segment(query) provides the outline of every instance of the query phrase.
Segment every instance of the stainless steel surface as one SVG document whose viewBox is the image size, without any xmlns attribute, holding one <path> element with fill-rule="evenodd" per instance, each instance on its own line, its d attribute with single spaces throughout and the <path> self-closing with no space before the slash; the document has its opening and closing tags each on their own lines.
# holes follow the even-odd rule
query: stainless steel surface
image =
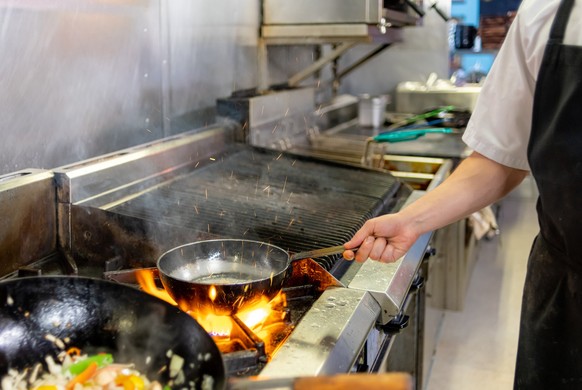
<svg viewBox="0 0 582 390">
<path fill-rule="evenodd" d="M 56 223 L 56 196 L 52 172 L 35 169 L 28 169 L 1 176 L 0 177 L 0 276 L 5 275 L 53 253 L 56 251 L 57 228 Z"/>
<path fill-rule="evenodd" d="M 204 126 L 215 121 L 215 99 L 237 89 L 254 87 L 257 82 L 257 45 L 260 21 L 260 5 L 258 0 L 221 0 L 210 2 L 139 0 L 102 1 L 98 0 L 55 0 L 48 3 L 44 0 L 29 0 L 25 2 L 7 0 L 0 5 L 0 19 L 3 29 L 0 39 L 0 47 L 5 54 L 0 60 L 0 104 L 5 115 L 0 116 L 0 125 L 3 130 L 3 141 L 0 145 L 0 175 L 30 167 L 50 169 Z M 293 52 L 299 61 L 277 63 L 273 74 L 295 72 L 296 64 L 311 61 L 311 47 Z M 292 48 L 280 48 L 279 54 L 284 57 Z M 224 17 L 224 10 L 228 10 L 229 18 Z"/>
<path fill-rule="evenodd" d="M 384 263 L 369 260 L 364 263 L 348 287 L 351 289 L 358 289 L 369 292 L 378 302 L 382 309 L 381 316 L 381 322 L 385 324 L 392 320 L 402 309 L 405 300 L 412 281 L 418 270 L 426 251 L 432 233 L 427 233 L 419 238 L 417 241 L 404 257 L 393 263 Z"/>
<path fill-rule="evenodd" d="M 182 169 L 207 163 L 212 156 L 234 141 L 234 133 L 230 130 L 218 127 L 201 132 L 196 131 L 113 153 L 59 168 L 54 170 L 57 191 L 58 233 L 58 246 L 64 252 L 69 264 L 73 264 L 76 257 L 88 255 L 92 259 L 96 254 L 77 252 L 83 246 L 101 246 L 100 252 L 96 257 L 105 256 L 116 257 L 115 241 L 127 239 L 128 235 L 134 237 L 123 228 L 118 218 L 104 211 L 140 195 L 149 188 L 153 187 L 178 175 Z M 139 249 L 132 255 L 125 253 L 126 257 L 132 257 L 136 252 L 147 253 L 146 258 L 135 258 L 131 261 L 154 261 L 160 252 L 145 238 L 138 244 Z M 168 227 L 166 231 L 168 244 L 174 243 L 184 236 Z M 78 220 L 87 221 L 87 227 L 74 226 Z M 138 227 L 132 226 L 128 231 L 148 229 L 147 225 Z M 95 230 L 100 230 L 105 233 L 98 237 L 92 235 Z"/>
<path fill-rule="evenodd" d="M 32 0 L 24 2 L 3 2 L 0 6 L 0 20 L 4 29 L 0 39 L 0 48 L 4 54 L 0 60 L 0 69 L 3 75 L 0 81 L 0 105 L 6 115 L 0 115 L 0 128 L 4 129 L 0 157 L 0 173 L 13 171 L 23 166 L 49 168 L 163 137 L 161 96 L 158 92 L 161 81 L 160 30 L 160 2 L 156 0 L 124 0 L 113 2 L 94 0 L 69 1 L 59 0 L 48 3 L 42 0 Z"/>
<path fill-rule="evenodd" d="M 480 93 L 481 86 L 477 85 L 457 87 L 452 85 L 447 87 L 442 86 L 431 88 L 426 86 L 422 83 L 416 82 L 404 82 L 399 84 L 396 90 L 395 97 L 396 104 L 395 108 L 397 112 L 410 113 L 422 113 L 431 108 L 442 106 L 453 105 L 458 108 L 473 111 Z"/>
<path fill-rule="evenodd" d="M 310 376 L 349 372 L 355 362 L 368 335 L 380 313 L 380 308 L 377 302 L 367 292 L 337 287 L 327 289 L 314 304 L 294 330 L 292 334 L 261 373 L 260 377 Z"/>
<path fill-rule="evenodd" d="M 390 1 L 376 0 L 324 0 L 318 1 L 300 0 L 291 2 L 283 0 L 263 0 L 263 25 L 307 25 L 330 24 L 363 24 L 376 25 L 384 23 L 387 27 L 396 26 L 412 26 L 419 23 L 419 15 L 414 12 L 406 6 L 394 6 Z"/>
<path fill-rule="evenodd" d="M 321 0 L 317 1 L 303 0 L 288 1 L 284 0 L 263 0 L 263 24 L 298 24 L 355 23 L 374 24 L 379 22 L 382 16 L 383 0 Z"/>
<path fill-rule="evenodd" d="M 311 152 L 327 155 L 334 155 L 338 158 L 358 161 L 364 156 L 367 139 L 378 134 L 383 129 L 372 129 L 359 126 L 357 118 L 340 123 L 330 128 L 320 128 L 308 135 L 311 146 Z M 383 154 L 440 158 L 449 158 L 459 160 L 469 155 L 471 151 L 462 140 L 462 134 L 428 134 L 414 141 L 383 144 L 378 144 L 375 149 L 380 150 Z M 395 113 L 387 113 L 388 118 Z"/>
<path fill-rule="evenodd" d="M 253 145 L 285 150 L 289 145 L 307 141 L 306 134 L 313 120 L 312 114 L 315 107 L 315 90 L 311 88 L 298 88 L 279 91 L 270 91 L 258 94 L 252 93 L 247 96 L 236 96 L 218 99 L 217 104 L 217 113 L 221 116 L 237 122 L 240 126 L 241 133 L 236 137 L 240 140 Z"/>
<path fill-rule="evenodd" d="M 150 185 L 150 181 L 157 176 L 163 176 L 180 168 L 195 165 L 224 150 L 225 146 L 234 142 L 234 133 L 229 129 L 222 127 L 214 127 L 202 131 L 198 130 L 146 144 L 134 147 L 54 169 L 57 186 L 58 201 L 61 203 L 98 205 L 105 208 L 113 206 L 114 202 L 119 200 L 119 195 L 134 194 L 141 184 Z M 114 192 L 117 198 L 108 197 Z"/>
<path fill-rule="evenodd" d="M 323 25 L 264 25 L 261 29 L 261 36 L 270 44 L 276 45 L 289 44 L 324 44 L 344 42 L 371 43 L 390 43 L 401 42 L 403 39 L 403 32 L 399 29 L 390 28 L 384 31 L 382 28 L 375 25 L 357 24 L 327 24 Z"/>
</svg>

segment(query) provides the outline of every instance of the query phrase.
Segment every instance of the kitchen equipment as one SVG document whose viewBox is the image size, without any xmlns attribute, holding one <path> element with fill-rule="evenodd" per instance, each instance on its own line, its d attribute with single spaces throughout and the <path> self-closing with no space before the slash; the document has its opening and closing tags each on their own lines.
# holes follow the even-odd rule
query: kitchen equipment
<svg viewBox="0 0 582 390">
<path fill-rule="evenodd" d="M 427 128 L 423 129 L 396 130 L 379 134 L 375 136 L 370 137 L 367 139 L 362 160 L 365 165 L 373 166 L 372 162 L 374 151 L 373 145 L 381 143 L 395 143 L 415 140 L 427 134 L 450 134 L 459 132 L 450 128 L 449 128 Z"/>
<path fill-rule="evenodd" d="M 358 117 L 360 126 L 377 128 L 382 126 L 385 121 L 385 116 L 386 106 L 389 102 L 389 96 L 385 95 L 373 96 L 365 94 L 360 96 L 358 107 Z"/>
<path fill-rule="evenodd" d="M 215 314 L 228 315 L 249 304 L 265 297 L 270 301 L 280 290 L 289 273 L 291 262 L 310 257 L 319 257 L 341 253 L 345 250 L 342 246 L 338 246 L 299 253 L 291 256 L 281 248 L 264 242 L 235 239 L 220 239 L 195 242 L 174 248 L 163 254 L 158 260 L 157 265 L 161 280 L 165 288 L 182 309 L 186 311 L 199 311 L 204 308 L 212 307 Z"/>
<path fill-rule="evenodd" d="M 185 362 L 182 369 L 187 383 L 191 381 L 202 383 L 203 376 L 210 376 L 217 388 L 223 388 L 225 381 L 225 372 L 220 353 L 211 338 L 193 318 L 171 305 L 136 289 L 116 283 L 92 278 L 57 276 L 42 276 L 8 280 L 0 283 L 0 341 L 0 376 L 5 375 L 9 369 L 23 369 L 44 361 L 47 355 L 55 356 L 64 349 L 76 347 L 86 354 L 111 353 L 116 363 L 133 363 L 137 369 L 151 379 L 165 384 L 170 382 L 169 370 L 164 369 L 170 362 L 169 351 L 183 358 Z"/>
<path fill-rule="evenodd" d="M 400 113 L 420 113 L 425 112 L 428 107 L 453 105 L 458 109 L 465 109 L 472 112 L 475 106 L 481 90 L 481 85 L 468 83 L 462 86 L 458 87 L 449 82 L 449 85 L 440 84 L 434 87 L 427 87 L 423 82 L 406 81 L 398 84 L 395 95 L 395 110 Z"/>
<path fill-rule="evenodd" d="M 163 252 L 187 242 L 234 237 L 266 242 L 293 253 L 342 244 L 347 241 L 368 218 L 399 210 L 413 192 L 411 188 L 384 171 L 329 162 L 310 157 L 235 143 L 232 128 L 214 126 L 134 147 L 55 169 L 52 184 L 57 186 L 58 242 L 56 255 L 44 258 L 41 253 L 26 262 L 12 261 L 0 277 L 9 278 L 32 273 L 72 272 L 59 269 L 63 255 L 67 253 L 79 274 L 103 278 L 112 273 L 124 271 L 140 273 L 143 268 L 153 267 Z M 415 250 L 396 263 L 383 265 L 380 279 L 378 270 L 359 277 L 361 263 L 344 261 L 339 254 L 294 262 L 292 276 L 285 283 L 281 293 L 287 297 L 286 305 L 272 308 L 274 316 L 285 315 L 282 322 L 268 322 L 268 337 L 256 331 L 236 313 L 228 318 L 234 324 L 232 338 L 225 340 L 222 333 L 212 333 L 216 343 L 233 349 L 221 352 L 229 376 L 294 377 L 333 375 L 338 373 L 395 371 L 385 363 L 399 332 L 405 324 L 400 317 L 410 316 L 409 327 L 401 332 L 417 335 L 422 324 L 424 294 L 417 287 L 427 243 L 427 237 L 415 243 Z M 405 371 L 411 372 L 420 388 L 416 373 L 420 373 L 418 347 L 407 343 L 407 356 L 414 356 L 406 365 Z M 31 215 L 29 210 L 10 195 L 6 200 L 16 214 Z M 23 245 L 36 238 L 17 230 L 17 224 L 7 231 L 19 236 Z M 367 291 L 370 278 L 377 279 L 373 295 Z M 398 326 L 389 323 L 397 318 Z"/>
</svg>

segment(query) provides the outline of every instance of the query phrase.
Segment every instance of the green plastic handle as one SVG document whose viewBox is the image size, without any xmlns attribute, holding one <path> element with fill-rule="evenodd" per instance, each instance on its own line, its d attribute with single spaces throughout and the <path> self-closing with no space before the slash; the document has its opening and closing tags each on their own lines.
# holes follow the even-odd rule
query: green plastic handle
<svg viewBox="0 0 582 390">
<path fill-rule="evenodd" d="M 389 142 L 391 143 L 407 141 L 418 139 L 420 137 L 430 133 L 452 133 L 454 132 L 452 128 L 439 128 L 437 129 L 421 129 L 409 130 L 395 131 L 383 133 L 376 136 L 372 139 L 376 142 Z"/>
<path fill-rule="evenodd" d="M 409 123 L 413 123 L 423 119 L 426 119 L 439 114 L 445 112 L 451 111 L 455 109 L 455 106 L 450 105 L 448 106 L 444 106 L 422 114 L 415 115 L 411 117 L 406 119 L 404 122 Z"/>
</svg>

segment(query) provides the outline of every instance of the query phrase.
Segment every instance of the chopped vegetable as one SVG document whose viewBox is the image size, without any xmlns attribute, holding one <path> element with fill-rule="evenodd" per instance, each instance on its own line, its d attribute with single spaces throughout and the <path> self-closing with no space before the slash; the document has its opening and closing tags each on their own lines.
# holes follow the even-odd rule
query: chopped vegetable
<svg viewBox="0 0 582 390">
<path fill-rule="evenodd" d="M 66 390 L 73 390 L 76 384 L 83 384 L 93 377 L 97 371 L 98 365 L 95 361 L 91 361 L 83 371 L 76 376 L 71 380 L 70 380 L 66 386 Z"/>
<path fill-rule="evenodd" d="M 45 359 L 48 369 L 43 371 L 41 363 L 19 371 L 12 369 L 1 379 L 0 388 L 4 389 L 19 390 L 79 390 L 83 388 L 91 389 L 142 390 L 162 390 L 162 384 L 156 381 L 152 381 L 135 369 L 133 364 L 118 364 L 113 362 L 112 354 L 82 355 L 73 348 L 69 348 L 67 351 L 63 350 L 58 356 L 58 362 L 49 354 Z M 173 354 L 174 365 L 182 376 L 183 358 Z M 168 384 L 172 386 L 178 383 L 175 378 Z"/>
<path fill-rule="evenodd" d="M 81 354 L 81 352 L 79 348 L 75 347 L 70 347 L 66 352 L 68 355 L 73 356 L 80 356 Z"/>
<path fill-rule="evenodd" d="M 70 366 L 68 369 L 69 372 L 75 375 L 78 375 L 86 370 L 88 366 L 92 363 L 96 363 L 96 367 L 103 367 L 109 364 L 113 364 L 113 358 L 111 354 L 98 354 L 96 355 L 90 356 Z"/>
</svg>

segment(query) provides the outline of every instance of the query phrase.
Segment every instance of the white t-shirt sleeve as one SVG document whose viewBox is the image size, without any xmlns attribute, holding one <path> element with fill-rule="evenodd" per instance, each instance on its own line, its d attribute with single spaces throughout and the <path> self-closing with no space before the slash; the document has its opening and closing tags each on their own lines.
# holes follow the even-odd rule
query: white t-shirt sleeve
<svg viewBox="0 0 582 390">
<path fill-rule="evenodd" d="M 475 108 L 462 139 L 470 148 L 499 163 L 514 168 L 528 170 L 527 149 L 530 135 L 535 84 L 549 33 L 551 22 L 559 1 L 524 0 L 483 86 Z"/>
</svg>

